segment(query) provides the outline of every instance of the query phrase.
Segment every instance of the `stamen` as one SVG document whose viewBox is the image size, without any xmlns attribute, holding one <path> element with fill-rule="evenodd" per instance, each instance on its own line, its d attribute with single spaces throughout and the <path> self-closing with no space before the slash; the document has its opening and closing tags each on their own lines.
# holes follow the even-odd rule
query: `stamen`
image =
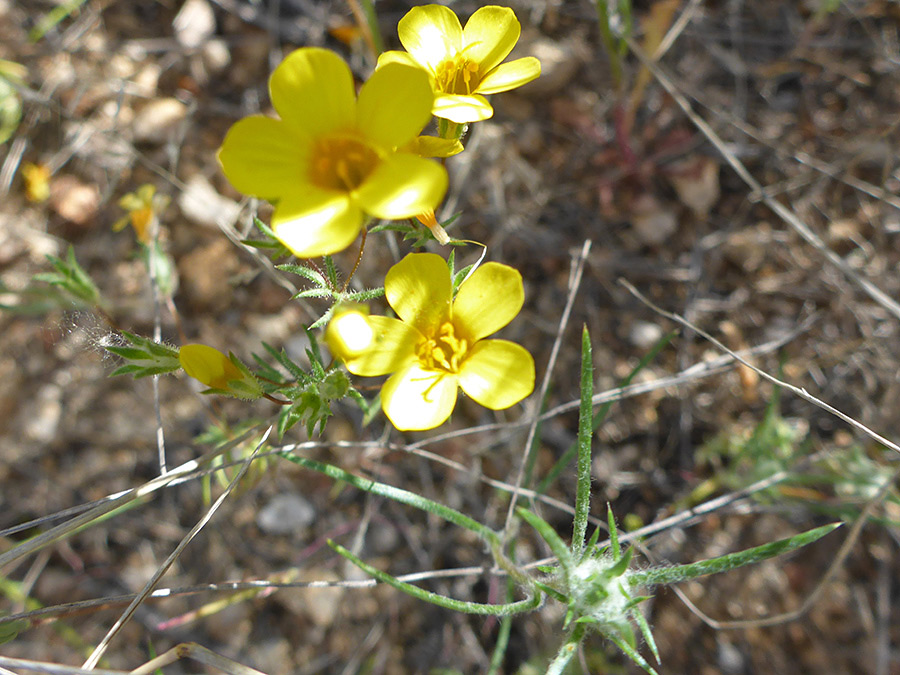
<svg viewBox="0 0 900 675">
<path fill-rule="evenodd" d="M 429 338 L 419 345 L 417 352 L 417 357 L 425 370 L 441 370 L 451 373 L 457 373 L 468 351 L 468 342 L 464 339 L 456 338 L 455 329 L 452 323 L 446 321 L 439 329 L 436 336 Z"/>
<path fill-rule="evenodd" d="M 360 139 L 350 136 L 334 136 L 321 139 L 314 147 L 312 160 L 310 164 L 310 179 L 316 185 L 325 189 L 349 192 L 358 188 L 374 170 L 380 160 L 376 151 Z"/>
</svg>

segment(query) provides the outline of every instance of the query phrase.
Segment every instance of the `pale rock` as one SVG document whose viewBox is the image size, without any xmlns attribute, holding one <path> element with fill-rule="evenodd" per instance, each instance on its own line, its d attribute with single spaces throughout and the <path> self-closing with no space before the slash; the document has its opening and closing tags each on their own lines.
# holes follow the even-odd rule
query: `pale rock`
<svg viewBox="0 0 900 675">
<path fill-rule="evenodd" d="M 25 438 L 40 443 L 47 443 L 55 439 L 62 414 L 62 399 L 63 391 L 61 387 L 52 383 L 48 383 L 39 390 L 36 399 L 36 404 L 26 408 L 29 412 L 23 428 Z"/>
<path fill-rule="evenodd" d="M 142 66 L 133 77 L 132 81 L 140 95 L 146 97 L 152 97 L 156 95 L 159 81 L 162 71 L 160 65 L 156 63 L 147 63 Z"/>
<path fill-rule="evenodd" d="M 282 493 L 274 497 L 258 512 L 256 520 L 258 526 L 265 533 L 271 535 L 283 535 L 304 530 L 315 521 L 316 512 L 312 504 L 298 494 L 290 493 Z"/>
<path fill-rule="evenodd" d="M 699 219 L 705 219 L 709 214 L 710 210 L 720 197 L 719 172 L 719 164 L 713 158 L 701 156 L 683 161 L 671 167 L 669 178 L 681 202 L 691 210 Z"/>
<path fill-rule="evenodd" d="M 535 56 L 541 62 L 541 76 L 519 89 L 522 94 L 535 97 L 543 97 L 560 91 L 572 81 L 581 65 L 585 62 L 587 55 L 586 45 L 581 37 L 575 36 L 560 41 L 539 37 L 531 41 L 524 41 L 511 58 Z"/>
<path fill-rule="evenodd" d="M 276 596 L 283 606 L 293 613 L 301 616 L 305 615 L 312 623 L 321 628 L 327 628 L 333 624 L 339 613 L 340 603 L 345 591 L 343 587 L 329 586 L 280 590 Z M 307 570 L 303 570 L 298 581 L 320 581 L 329 582 L 338 581 L 339 577 L 331 570 L 312 568 Z"/>
<path fill-rule="evenodd" d="M 85 226 L 95 219 L 100 205 L 100 193 L 98 188 L 94 185 L 87 184 L 70 175 L 62 175 L 51 180 L 50 189 L 50 206 L 59 215 L 68 221 L 80 226 Z"/>
<path fill-rule="evenodd" d="M 162 98 L 151 101 L 138 111 L 132 124 L 133 141 L 141 143 L 161 144 L 175 140 L 181 126 L 187 115 L 188 109 L 186 105 L 174 98 Z"/>
<path fill-rule="evenodd" d="M 218 74 L 223 72 L 231 63 L 231 53 L 227 44 L 223 39 L 213 39 L 204 43 L 201 49 L 201 55 L 204 66 L 210 74 Z"/>
<path fill-rule="evenodd" d="M 181 45 L 187 49 L 192 50 L 198 48 L 214 34 L 216 26 L 215 17 L 212 7 L 207 0 L 186 0 L 173 21 L 173 27 L 176 38 Z"/>
<path fill-rule="evenodd" d="M 217 238 L 209 244 L 196 248 L 178 261 L 178 271 L 181 289 L 192 308 L 198 311 L 223 311 L 232 305 L 234 293 L 230 278 L 239 271 L 240 263 L 233 244 L 225 238 Z"/>
<path fill-rule="evenodd" d="M 677 218 L 672 209 L 663 207 L 652 195 L 643 195 L 636 198 L 632 205 L 632 224 L 634 232 L 641 242 L 646 245 L 660 245 L 673 235 L 677 228 Z"/>
<path fill-rule="evenodd" d="M 240 205 L 232 200 L 218 193 L 209 180 L 200 174 L 196 174 L 189 179 L 178 197 L 178 205 L 185 217 L 195 224 L 218 229 L 219 225 L 231 225 L 237 221 L 240 211 Z"/>
<path fill-rule="evenodd" d="M 643 321 L 635 321 L 630 328 L 628 338 L 631 344 L 640 349 L 651 349 L 663 336 L 663 331 L 661 327 L 654 323 Z"/>
</svg>

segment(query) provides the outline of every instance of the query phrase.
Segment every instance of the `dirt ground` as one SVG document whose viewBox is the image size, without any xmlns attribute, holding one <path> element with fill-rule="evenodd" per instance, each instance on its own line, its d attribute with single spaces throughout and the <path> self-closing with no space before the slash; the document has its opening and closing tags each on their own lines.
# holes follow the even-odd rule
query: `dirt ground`
<svg viewBox="0 0 900 675">
<path fill-rule="evenodd" d="M 524 27 L 514 56 L 536 55 L 544 76 L 518 91 L 492 96 L 495 116 L 471 129 L 464 154 L 448 162 L 452 183 L 443 214 L 461 213 L 450 234 L 488 244 L 488 259 L 516 266 L 525 278 L 526 308 L 502 335 L 528 347 L 549 384 L 534 474 L 539 482 L 576 438 L 577 402 L 581 326 L 591 330 L 597 392 L 614 389 L 670 330 L 678 333 L 644 369 L 594 437 L 593 515 L 603 518 L 607 501 L 626 530 L 686 514 L 644 541 L 637 565 L 690 562 L 762 544 L 835 520 L 872 519 L 857 533 L 848 526 L 799 552 L 742 570 L 658 590 L 645 609 L 662 657 L 661 674 L 900 673 L 897 593 L 898 503 L 894 490 L 876 494 L 893 477 L 895 454 L 843 420 L 733 363 L 702 336 L 653 311 L 619 282 L 623 278 L 651 301 L 739 351 L 757 347 L 748 359 L 891 440 L 900 414 L 900 4 L 886 0 L 634 1 L 634 47 L 659 53 L 651 68 L 629 53 L 619 87 L 601 41 L 594 6 L 585 0 L 510 1 Z M 178 310 L 184 338 L 232 351 L 248 363 L 264 341 L 299 358 L 307 345 L 302 329 L 326 309 L 323 303 L 289 300 L 304 280 L 274 270 L 264 257 L 239 243 L 272 208 L 241 197 L 223 177 L 214 155 L 232 122 L 268 107 L 266 80 L 273 67 L 295 46 L 324 45 L 346 56 L 360 82 L 373 68 L 365 42 L 353 38 L 353 3 L 312 0 L 157 0 L 153 2 L 0 0 L 0 58 L 23 65 L 20 124 L 0 149 L 0 554 L 62 520 L 63 512 L 159 476 L 154 384 L 110 375 L 118 364 L 101 349 L 113 330 L 101 316 L 63 306 L 31 276 L 51 270 L 46 255 L 64 256 L 69 245 L 98 286 L 117 327 L 150 337 L 158 310 L 164 339 L 176 345 L 183 339 L 168 307 L 156 308 L 132 230 L 114 231 L 121 196 L 149 182 L 172 202 L 161 214 L 162 245 L 176 265 Z M 267 673 L 487 673 L 500 622 L 441 610 L 385 587 L 303 585 L 366 578 L 325 544 L 332 538 L 390 574 L 481 568 L 421 582 L 428 590 L 481 602 L 500 602 L 505 585 L 480 541 L 438 519 L 272 457 L 233 493 L 162 578 L 161 589 L 252 580 L 295 582 L 295 587 L 236 595 L 222 586 L 146 601 L 111 643 L 101 667 L 130 671 L 179 643 L 190 642 Z M 432 432 L 401 435 L 380 417 L 364 428 L 355 406 L 339 403 L 324 435 L 297 452 L 445 503 L 499 530 L 510 496 L 484 479 L 514 484 L 538 396 L 507 411 L 493 413 L 461 398 L 450 424 Z M 202 515 L 223 486 L 215 479 L 170 486 L 101 522 L 0 570 L 0 616 L 33 608 L 138 593 Z M 160 414 L 170 468 L 209 452 L 200 434 L 239 432 L 243 423 L 271 424 L 277 406 L 204 397 L 186 376 L 159 379 Z M 112 602 L 47 620 L 0 646 L 0 655 L 79 667 L 125 608 Z M 541 673 L 562 641 L 563 608 L 552 603 L 514 619 L 501 673 Z M 570 537 L 575 468 L 566 469 L 535 508 L 565 537 Z M 356 281 L 373 286 L 409 244 L 387 233 L 371 235 Z M 600 638 L 590 638 L 572 668 L 592 673 L 641 673 Z M 381 0 L 375 4 L 387 47 L 397 49 L 396 24 L 412 3 Z M 49 198 L 34 202 L 26 196 L 25 164 L 49 170 Z M 518 555 L 523 563 L 550 555 L 523 527 Z M 801 616 L 773 625 L 716 626 L 798 610 Z M 167 673 L 217 672 L 184 660 L 163 669 Z M 737 491 L 782 471 L 781 481 L 743 495 Z M 586 240 L 591 243 L 577 288 L 571 282 Z M 463 21 L 482 3 L 450 2 Z M 51 26 L 40 21 L 67 4 L 72 11 Z M 357 254 L 353 247 L 335 259 L 345 273 Z M 282 442 L 308 441 L 299 425 Z M 470 246 L 457 254 L 472 263 L 481 250 Z M 562 309 L 575 293 L 566 326 Z"/>
</svg>

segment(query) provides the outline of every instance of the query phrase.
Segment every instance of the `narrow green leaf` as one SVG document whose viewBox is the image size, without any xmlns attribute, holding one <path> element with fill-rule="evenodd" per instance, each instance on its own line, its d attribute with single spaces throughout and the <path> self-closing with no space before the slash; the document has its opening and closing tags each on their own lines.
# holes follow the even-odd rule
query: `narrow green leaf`
<svg viewBox="0 0 900 675">
<path fill-rule="evenodd" d="M 18 634 L 20 632 L 29 628 L 30 624 L 26 619 L 19 619 L 6 623 L 0 624 L 0 644 L 12 641 Z"/>
<path fill-rule="evenodd" d="M 357 302 L 365 302 L 369 300 L 376 299 L 384 296 L 385 292 L 384 287 L 379 287 L 360 291 L 356 291 L 348 293 L 342 298 L 346 301 Z"/>
<path fill-rule="evenodd" d="M 595 548 L 598 542 L 601 531 L 599 524 L 595 528 L 590 538 L 585 547 L 581 560 L 585 560 L 588 556 L 593 554 L 595 552 Z"/>
<path fill-rule="evenodd" d="M 614 565 L 609 568 L 608 575 L 613 578 L 615 577 L 622 576 L 628 568 L 632 559 L 634 548 L 630 548 L 626 550 L 625 555 L 618 558 Z"/>
<path fill-rule="evenodd" d="M 635 648 L 624 639 L 612 634 L 606 636 L 627 656 L 637 665 L 642 668 L 651 675 L 659 675 L 642 656 L 637 652 Z M 633 633 L 632 640 L 633 642 Z"/>
<path fill-rule="evenodd" d="M 328 285 L 324 276 L 316 270 L 304 265 L 286 263 L 284 264 L 276 265 L 276 269 L 298 275 L 312 282 L 321 288 L 328 289 Z"/>
<path fill-rule="evenodd" d="M 661 666 L 661 659 L 658 648 L 649 625 L 644 616 L 638 609 L 632 609 L 630 615 L 637 624 L 645 641 L 649 647 L 656 660 L 657 664 Z M 648 595 L 632 599 L 635 605 L 648 599 Z"/>
<path fill-rule="evenodd" d="M 566 578 L 570 576 L 574 563 L 571 553 L 569 549 L 550 524 L 536 514 L 521 507 L 516 507 L 516 513 L 539 533 L 549 546 L 552 552 L 557 558 Z"/>
<path fill-rule="evenodd" d="M 328 255 L 323 257 L 326 272 L 326 276 L 331 288 L 335 289 L 339 289 L 340 285 L 338 278 L 338 273 L 332 256 Z"/>
<path fill-rule="evenodd" d="M 503 664 L 509 643 L 509 639 L 511 632 L 512 620 L 512 616 L 505 616 L 501 621 L 491 658 L 487 675 L 499 675 L 502 671 Z M 508 592 L 507 597 L 511 594 Z"/>
<path fill-rule="evenodd" d="M 610 545 L 615 558 L 619 558 L 621 555 L 621 548 L 619 543 L 617 527 L 610 503 L 607 503 L 608 511 L 608 524 L 610 541 Z"/>
<path fill-rule="evenodd" d="M 664 568 L 648 569 L 632 573 L 629 577 L 629 583 L 634 587 L 650 585 L 678 583 L 693 578 L 726 571 L 765 560 L 796 549 L 814 542 L 842 525 L 842 523 L 832 523 L 794 536 L 735 553 L 694 563 Z"/>
<path fill-rule="evenodd" d="M 569 663 L 573 657 L 584 638 L 586 633 L 586 626 L 582 623 L 576 623 L 572 631 L 560 648 L 557 654 L 547 668 L 546 675 L 563 675 Z"/>
<path fill-rule="evenodd" d="M 406 490 L 357 476 L 337 467 L 283 451 L 280 456 L 294 463 L 347 483 L 361 490 L 405 504 L 433 514 L 479 535 L 486 541 L 494 545 L 500 545 L 499 535 L 491 529 L 456 510 Z"/>
<path fill-rule="evenodd" d="M 131 374 L 142 371 L 142 367 L 134 364 L 122 366 L 113 371 L 110 375 L 110 377 L 114 377 L 122 375 Z"/>
<path fill-rule="evenodd" d="M 310 330 L 319 328 L 327 324 L 330 320 L 333 314 L 334 310 L 334 306 L 332 306 L 318 319 L 308 327 Z"/>
<path fill-rule="evenodd" d="M 284 350 L 277 350 L 267 343 L 262 341 L 263 348 L 281 365 L 285 368 L 287 372 L 299 382 L 303 384 L 310 382 L 311 380 L 303 369 L 289 358 L 287 354 Z"/>
<path fill-rule="evenodd" d="M 557 461 L 537 487 L 537 492 L 544 493 L 552 482 L 563 473 L 576 455 L 578 450 L 578 444 L 576 440 Z M 618 383 L 618 387 L 626 387 L 641 372 L 678 333 L 678 331 L 672 331 L 657 342 L 651 350 L 646 354 L 629 374 Z M 595 433 L 600 426 L 616 401 L 609 401 L 599 408 L 592 421 L 592 428 Z"/>
<path fill-rule="evenodd" d="M 489 604 L 461 601 L 429 591 L 399 580 L 392 576 L 364 562 L 349 551 L 331 540 L 327 540 L 330 547 L 342 556 L 350 561 L 362 570 L 374 578 L 395 588 L 411 596 L 447 609 L 464 613 L 485 615 L 506 616 L 533 610 L 540 606 L 543 598 L 538 594 L 524 600 L 510 603 L 498 604 Z"/>
<path fill-rule="evenodd" d="M 175 365 L 169 366 L 160 365 L 156 366 L 143 367 L 140 372 L 134 373 L 134 378 L 138 379 L 150 376 L 166 374 L 174 372 L 180 369 L 180 365 Z"/>
<path fill-rule="evenodd" d="M 106 346 L 105 348 L 108 352 L 126 359 L 137 360 L 145 359 L 146 355 L 146 351 L 131 347 L 126 347 Z"/>
<path fill-rule="evenodd" d="M 320 298 L 333 297 L 333 292 L 326 289 L 314 288 L 316 289 L 309 289 L 301 291 L 293 295 L 291 299 Z"/>
<path fill-rule="evenodd" d="M 539 581 L 533 580 L 534 586 L 550 597 L 566 605 L 569 603 L 569 598 L 565 594 L 549 585 Z"/>
<path fill-rule="evenodd" d="M 590 507 L 591 469 L 592 413 L 593 379 L 592 351 L 589 333 L 585 324 L 582 333 L 580 401 L 577 444 L 578 448 L 577 479 L 572 548 L 573 555 L 580 558 L 583 552 Z"/>
</svg>

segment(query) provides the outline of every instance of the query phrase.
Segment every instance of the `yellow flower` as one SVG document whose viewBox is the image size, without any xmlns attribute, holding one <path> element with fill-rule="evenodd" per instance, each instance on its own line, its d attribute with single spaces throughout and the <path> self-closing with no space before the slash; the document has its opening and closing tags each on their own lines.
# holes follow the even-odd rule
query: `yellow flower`
<svg viewBox="0 0 900 675">
<path fill-rule="evenodd" d="M 432 114 L 456 123 L 466 123 L 484 120 L 493 116 L 493 110 L 484 95 L 510 90 L 537 78 L 540 74 L 540 62 L 535 57 L 525 57 L 506 63 L 501 63 L 509 54 L 519 38 L 521 27 L 512 9 L 496 6 L 485 6 L 476 11 L 463 28 L 454 12 L 439 4 L 413 7 L 398 24 L 399 39 L 407 52 L 389 51 L 379 56 L 378 69 L 390 63 L 405 63 L 423 68 L 429 73 L 435 96 Z"/>
<path fill-rule="evenodd" d="M 388 272 L 385 282 L 385 296 L 398 317 L 370 316 L 355 310 L 340 314 L 329 325 L 325 338 L 334 355 L 343 361 L 351 373 L 362 376 L 376 376 L 393 373 L 381 390 L 382 409 L 395 427 L 401 430 L 422 430 L 437 427 L 449 417 L 455 405 L 458 387 L 480 404 L 495 410 L 506 409 L 533 392 L 535 373 L 533 358 L 522 346 L 505 340 L 484 339 L 509 323 L 521 309 L 524 297 L 521 275 L 514 268 L 497 263 L 484 263 L 461 286 L 453 299 L 450 273 L 444 258 L 432 253 L 408 254 Z"/>
<path fill-rule="evenodd" d="M 36 203 L 45 201 L 49 198 L 50 192 L 49 180 L 50 178 L 50 170 L 46 165 L 29 163 L 26 162 L 22 167 L 21 172 L 24 181 L 26 198 L 30 201 Z"/>
<path fill-rule="evenodd" d="M 203 393 L 220 393 L 244 399 L 255 399 L 263 395 L 258 383 L 252 374 L 233 356 L 227 355 L 212 347 L 202 344 L 186 344 L 180 348 L 178 356 L 181 366 L 188 375 L 204 384 L 212 390 Z"/>
<path fill-rule="evenodd" d="M 384 219 L 403 219 L 437 205 L 446 191 L 448 179 L 443 166 L 409 152 L 397 150 L 413 141 L 431 118 L 432 93 L 424 72 L 399 63 L 375 73 L 362 87 L 357 100 L 351 70 L 337 54 L 320 48 L 301 48 L 290 54 L 274 71 L 269 82 L 270 97 L 280 119 L 256 115 L 238 121 L 228 132 L 217 157 L 227 177 L 239 191 L 275 202 L 272 227 L 279 239 L 300 258 L 335 253 L 347 247 L 359 234 L 365 214 Z"/>
<path fill-rule="evenodd" d="M 113 231 L 120 231 L 130 223 L 134 229 L 136 237 L 141 243 L 149 245 L 151 238 L 151 225 L 155 217 L 169 205 L 169 198 L 164 195 L 157 195 L 155 186 L 149 183 L 140 186 L 136 191 L 125 195 L 119 200 L 118 205 L 123 209 L 127 211 L 127 215 L 117 221 L 113 226 Z"/>
</svg>

